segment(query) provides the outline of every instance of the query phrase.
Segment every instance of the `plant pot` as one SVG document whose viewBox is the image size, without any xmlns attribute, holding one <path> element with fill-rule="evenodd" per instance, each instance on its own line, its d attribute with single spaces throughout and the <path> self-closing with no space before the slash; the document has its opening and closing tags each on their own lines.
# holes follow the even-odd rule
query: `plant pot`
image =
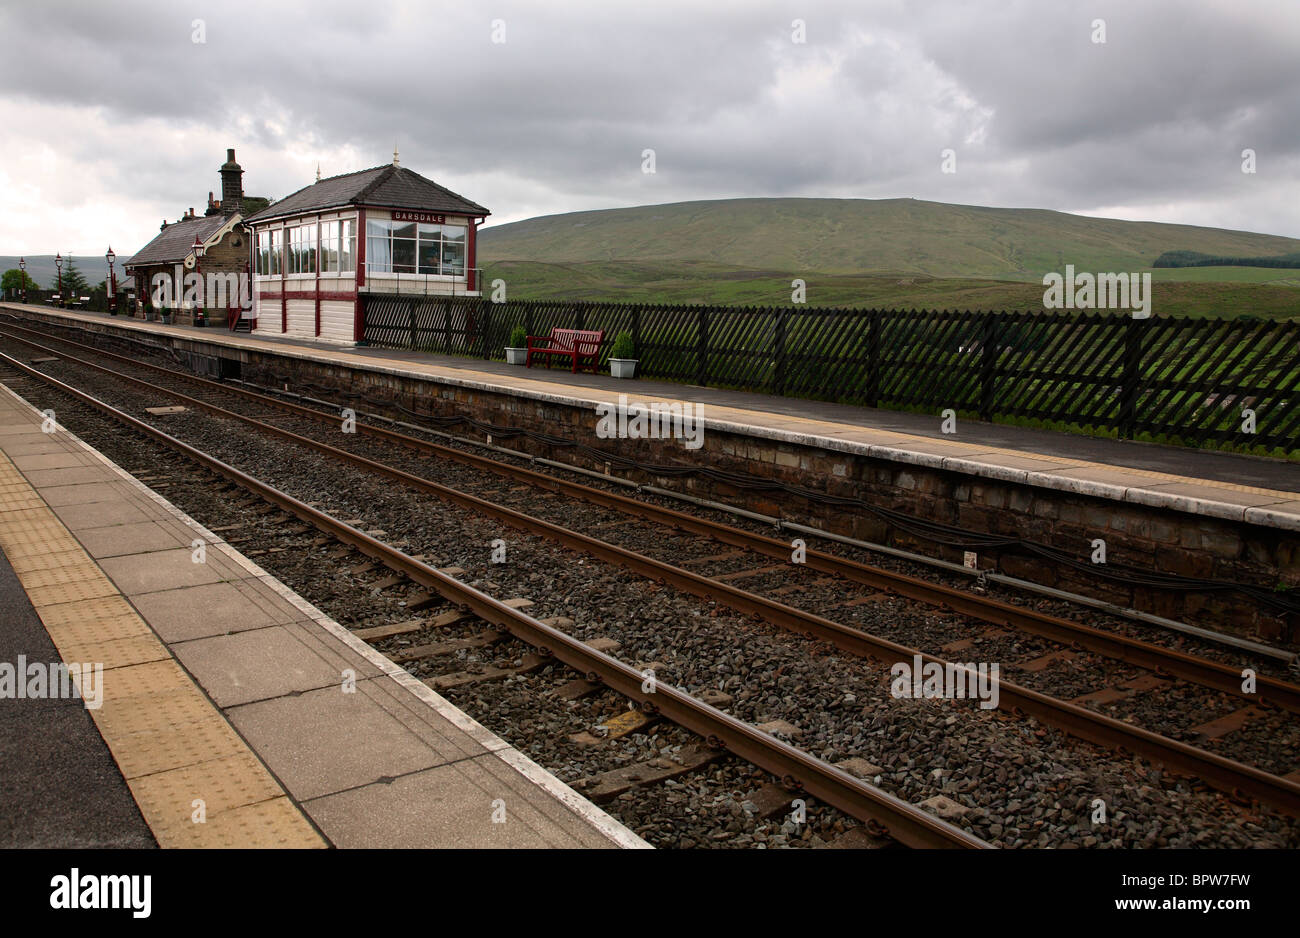
<svg viewBox="0 0 1300 938">
<path fill-rule="evenodd" d="M 612 377 L 633 379 L 638 361 L 637 359 L 626 359 L 610 358 L 609 361 Z"/>
<path fill-rule="evenodd" d="M 511 365 L 525 365 L 527 358 L 527 348 L 505 347 L 507 363 Z"/>
</svg>

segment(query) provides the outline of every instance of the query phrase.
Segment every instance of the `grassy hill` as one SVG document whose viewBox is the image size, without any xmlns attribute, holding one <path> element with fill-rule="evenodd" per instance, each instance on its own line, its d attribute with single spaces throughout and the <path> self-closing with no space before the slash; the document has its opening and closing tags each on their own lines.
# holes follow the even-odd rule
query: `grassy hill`
<svg viewBox="0 0 1300 938">
<path fill-rule="evenodd" d="M 1150 268 L 1159 255 L 1180 249 L 1224 258 L 1289 254 L 1300 250 L 1300 239 L 1192 226 L 1092 218 L 1045 210 L 985 208 L 913 200 L 795 199 L 738 199 L 679 203 L 547 216 L 482 229 L 479 238 L 480 259 L 492 277 L 504 277 L 514 298 L 595 299 L 649 302 L 787 304 L 791 279 L 807 280 L 810 305 L 985 309 L 1040 308 L 1042 274 L 1072 264 L 1080 271 L 1109 272 L 1152 271 L 1158 314 L 1300 316 L 1300 274 L 1295 270 L 1232 267 Z"/>
<path fill-rule="evenodd" d="M 1186 250 L 1217 256 L 1254 256 L 1292 253 L 1300 249 L 1300 239 L 1191 226 L 1091 218 L 1046 210 L 987 208 L 912 200 L 800 199 L 781 198 L 702 201 L 546 216 L 483 229 L 479 242 L 483 260 L 525 260 L 551 263 L 632 260 L 646 262 L 687 260 L 748 268 L 1038 281 L 1045 272 L 1073 263 L 1079 270 L 1124 271 L 1147 268 L 1165 251 Z"/>
</svg>

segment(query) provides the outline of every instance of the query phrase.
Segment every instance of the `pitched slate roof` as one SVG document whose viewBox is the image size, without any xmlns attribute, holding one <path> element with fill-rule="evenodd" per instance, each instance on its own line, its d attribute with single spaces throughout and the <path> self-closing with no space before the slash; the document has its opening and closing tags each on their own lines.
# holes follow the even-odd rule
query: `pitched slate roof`
<svg viewBox="0 0 1300 938">
<path fill-rule="evenodd" d="M 182 261 L 191 251 L 196 235 L 204 242 L 230 220 L 230 216 L 214 215 L 186 219 L 170 224 L 138 252 L 126 260 L 125 264 L 135 266 Z"/>
<path fill-rule="evenodd" d="M 353 205 L 370 205 L 378 207 L 419 210 L 443 213 L 486 216 L 491 213 L 485 208 L 406 168 L 390 164 L 357 172 L 328 178 L 293 193 L 245 220 L 253 222 Z"/>
</svg>

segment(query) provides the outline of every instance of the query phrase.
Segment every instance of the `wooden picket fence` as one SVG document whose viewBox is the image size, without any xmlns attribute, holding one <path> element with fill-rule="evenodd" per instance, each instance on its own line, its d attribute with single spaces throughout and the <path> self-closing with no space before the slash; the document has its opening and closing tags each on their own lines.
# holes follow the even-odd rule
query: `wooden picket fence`
<svg viewBox="0 0 1300 938">
<path fill-rule="evenodd" d="M 632 334 L 642 377 L 887 408 L 935 412 L 947 408 L 988 421 L 1027 421 L 1129 438 L 1143 433 L 1190 445 L 1221 443 L 1300 452 L 1300 321 L 1235 318 L 1133 318 L 1123 314 L 1065 312 L 1017 313 L 646 305 L 590 302 L 512 301 L 497 304 L 478 297 L 433 298 L 374 295 L 366 300 L 365 339 L 369 344 L 502 361 L 511 329 L 521 324 L 532 335 L 546 335 L 554 327 L 605 330 L 601 365 L 620 331 Z"/>
</svg>

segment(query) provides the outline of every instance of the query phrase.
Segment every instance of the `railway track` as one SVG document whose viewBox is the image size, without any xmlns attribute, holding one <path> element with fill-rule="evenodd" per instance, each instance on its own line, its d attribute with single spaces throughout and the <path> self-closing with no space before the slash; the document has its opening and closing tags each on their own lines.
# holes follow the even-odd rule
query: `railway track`
<svg viewBox="0 0 1300 938">
<path fill-rule="evenodd" d="M 883 662 L 922 660 L 947 665 L 942 659 L 734 586 L 724 578 L 705 576 L 435 482 L 406 471 L 228 409 L 56 351 L 14 336 L 29 346 L 157 394 L 164 394 L 221 417 L 257 427 L 260 431 L 309 448 L 578 550 L 773 624 Z M 810 549 L 808 568 L 879 591 L 929 603 L 940 609 L 1070 644 L 1127 664 L 1135 664 L 1227 693 L 1240 692 L 1240 672 L 1228 666 L 988 599 L 929 584 Z M 1296 814 L 1300 788 L 1292 781 L 1121 722 L 1088 709 L 1003 681 L 1000 687 L 1004 703 L 1094 742 L 1142 753 L 1170 767 L 1197 776 L 1225 790 L 1245 794 Z M 695 536 L 789 563 L 789 544 L 703 519 L 388 430 L 358 423 L 357 432 L 424 456 L 444 458 Z M 84 350 L 183 381 L 211 396 L 237 396 L 242 401 L 304 421 L 332 424 L 337 433 L 338 416 L 83 346 Z M 1294 712 L 1299 699 L 1296 686 L 1271 678 L 1260 678 L 1265 703 Z M 1258 707 L 1261 694 L 1250 700 Z"/>
<path fill-rule="evenodd" d="M 13 371 L 39 381 L 164 446 L 333 538 L 470 613 L 484 624 L 506 632 L 535 648 L 544 659 L 554 659 L 636 703 L 640 712 L 663 717 L 703 737 L 711 748 L 723 748 L 779 778 L 795 790 L 834 806 L 859 821 L 870 822 L 903 846 L 935 848 L 989 848 L 987 842 L 914 806 L 865 783 L 854 776 L 664 683 L 647 690 L 643 673 L 556 628 L 486 594 L 363 531 L 313 507 L 240 470 L 69 385 L 0 353 L 0 362 Z"/>
</svg>

